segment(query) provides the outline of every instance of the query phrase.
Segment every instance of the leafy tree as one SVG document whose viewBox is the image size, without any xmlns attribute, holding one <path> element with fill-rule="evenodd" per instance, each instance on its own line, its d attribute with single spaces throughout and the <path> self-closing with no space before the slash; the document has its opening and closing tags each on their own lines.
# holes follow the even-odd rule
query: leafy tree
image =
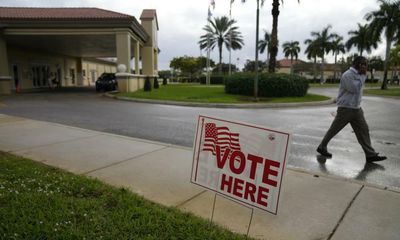
<svg viewBox="0 0 400 240">
<path fill-rule="evenodd" d="M 221 70 L 222 68 L 222 74 L 229 74 L 229 64 L 225 63 L 222 63 Z M 212 71 L 214 73 L 219 73 L 219 72 L 220 67 L 218 63 Z M 231 70 L 232 72 L 236 72 L 237 70 L 236 65 L 232 64 L 230 64 L 231 66 Z"/>
<path fill-rule="evenodd" d="M 334 71 L 334 80 L 336 80 L 336 74 L 337 58 L 338 54 L 343 53 L 344 55 L 345 51 L 345 46 L 342 41 L 343 41 L 343 37 L 337 35 L 335 40 L 333 40 L 331 48 L 334 56 L 335 56 L 334 63 L 335 68 Z"/>
<path fill-rule="evenodd" d="M 255 72 L 255 61 L 247 59 L 243 69 L 244 72 Z M 260 61 L 258 61 L 258 70 L 261 71 L 261 70 L 265 64 L 264 62 Z"/>
<path fill-rule="evenodd" d="M 400 0 L 395 1 L 385 0 L 377 0 L 380 4 L 379 10 L 374 11 L 367 13 L 365 17 L 370 23 L 370 28 L 375 39 L 380 38 L 383 31 L 386 39 L 386 47 L 384 67 L 384 77 L 381 89 L 387 89 L 387 77 L 389 57 L 391 47 L 392 43 L 396 41 L 400 41 Z"/>
<path fill-rule="evenodd" d="M 318 49 L 318 54 L 321 58 L 322 59 L 321 66 L 321 84 L 325 82 L 324 77 L 324 64 L 325 60 L 324 56 L 329 53 L 332 49 L 332 41 L 339 36 L 335 33 L 329 33 L 329 29 L 333 26 L 329 25 L 328 26 L 324 28 L 321 32 L 311 32 L 311 35 L 315 37 L 316 45 L 316 49 Z"/>
<path fill-rule="evenodd" d="M 293 59 L 294 57 L 296 61 L 298 57 L 298 53 L 300 52 L 299 42 L 297 41 L 290 41 L 292 42 L 287 42 L 283 43 L 282 48 L 283 46 L 283 51 L 285 55 L 286 58 L 290 56 L 291 66 L 291 73 L 293 73 Z"/>
<path fill-rule="evenodd" d="M 371 76 L 371 80 L 374 81 L 374 71 L 378 70 L 382 70 L 383 68 L 384 63 L 380 56 L 376 56 L 368 59 L 368 71 L 370 71 Z"/>
<path fill-rule="evenodd" d="M 372 38 L 372 33 L 369 29 L 369 28 L 368 24 L 362 25 L 358 22 L 358 28 L 359 29 L 350 31 L 347 33 L 351 36 L 346 43 L 346 47 L 349 51 L 353 46 L 357 47 L 358 52 L 359 50 L 359 55 L 362 56 L 364 50 L 365 50 L 369 53 L 371 52 L 372 48 L 377 48 L 378 41 L 377 40 Z"/>
<path fill-rule="evenodd" d="M 237 22 L 233 19 L 229 20 L 227 16 L 223 16 L 218 18 L 214 18 L 213 22 L 211 19 L 208 20 L 210 25 L 207 25 L 202 29 L 206 31 L 206 33 L 200 37 L 199 46 L 200 44 L 200 49 L 206 49 L 209 47 L 212 51 L 217 45 L 219 53 L 219 61 L 220 67 L 219 72 L 222 73 L 222 50 L 224 45 L 228 50 L 232 49 L 234 50 L 241 49 L 244 44 L 243 39 L 240 32 L 238 31 L 238 27 L 233 25 Z"/>
<path fill-rule="evenodd" d="M 186 56 L 186 55 L 182 57 L 176 57 L 172 59 L 170 63 L 170 67 L 181 72 L 181 73 L 186 74 L 188 75 L 191 80 L 194 74 L 196 74 L 203 70 L 206 66 L 206 58 L 204 57 L 196 57 Z M 215 64 L 211 59 L 210 62 L 210 66 L 214 66 Z"/>
</svg>

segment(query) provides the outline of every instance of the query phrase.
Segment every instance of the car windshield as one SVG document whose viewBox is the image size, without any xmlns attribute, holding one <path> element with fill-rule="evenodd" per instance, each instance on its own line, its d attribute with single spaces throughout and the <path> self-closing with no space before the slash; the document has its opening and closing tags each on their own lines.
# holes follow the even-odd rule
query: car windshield
<svg viewBox="0 0 400 240">
<path fill-rule="evenodd" d="M 115 75 L 112 73 L 103 73 L 100 77 L 100 79 L 105 80 L 110 80 L 115 79 Z"/>
</svg>

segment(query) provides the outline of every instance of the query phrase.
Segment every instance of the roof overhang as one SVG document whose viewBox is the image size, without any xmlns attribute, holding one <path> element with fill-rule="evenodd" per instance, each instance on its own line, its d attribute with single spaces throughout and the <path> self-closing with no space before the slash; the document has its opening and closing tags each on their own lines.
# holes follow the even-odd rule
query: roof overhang
<svg viewBox="0 0 400 240">
<path fill-rule="evenodd" d="M 15 47 L 22 49 L 30 49 L 61 54 L 76 57 L 116 57 L 116 33 L 125 32 L 129 33 L 131 37 L 131 41 L 144 45 L 150 38 L 141 24 L 137 21 L 135 17 L 111 12 L 112 16 L 108 18 L 103 16 L 96 18 L 74 18 L 66 16 L 57 16 L 53 15 L 45 18 L 30 17 L 19 17 L 0 15 L 0 32 L 6 40 L 8 46 Z M 94 11 L 94 15 L 104 10 L 94 9 L 96 10 L 89 9 L 89 11 Z M 46 12 L 46 9 L 40 9 Z"/>
</svg>

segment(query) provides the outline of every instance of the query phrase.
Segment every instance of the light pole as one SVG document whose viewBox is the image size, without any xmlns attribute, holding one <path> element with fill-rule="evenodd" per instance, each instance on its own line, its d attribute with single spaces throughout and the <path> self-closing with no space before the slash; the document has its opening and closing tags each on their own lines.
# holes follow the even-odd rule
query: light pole
<svg viewBox="0 0 400 240">
<path fill-rule="evenodd" d="M 257 0 L 257 6 L 256 23 L 256 35 L 255 52 L 255 71 L 256 73 L 254 83 L 254 101 L 258 101 L 258 74 L 258 47 L 259 29 L 259 0 Z"/>
</svg>

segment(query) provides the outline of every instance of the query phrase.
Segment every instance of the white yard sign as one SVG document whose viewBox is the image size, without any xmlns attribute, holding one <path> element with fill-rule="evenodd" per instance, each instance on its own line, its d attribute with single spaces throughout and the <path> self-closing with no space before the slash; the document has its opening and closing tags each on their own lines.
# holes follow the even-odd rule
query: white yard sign
<svg viewBox="0 0 400 240">
<path fill-rule="evenodd" d="M 218 193 L 253 208 L 257 208 L 277 215 L 279 197 L 283 174 L 289 152 L 290 140 L 290 134 L 283 132 L 243 123 L 238 123 L 230 121 L 203 116 L 199 116 L 195 139 L 193 161 L 191 177 L 191 182 Z"/>
</svg>

